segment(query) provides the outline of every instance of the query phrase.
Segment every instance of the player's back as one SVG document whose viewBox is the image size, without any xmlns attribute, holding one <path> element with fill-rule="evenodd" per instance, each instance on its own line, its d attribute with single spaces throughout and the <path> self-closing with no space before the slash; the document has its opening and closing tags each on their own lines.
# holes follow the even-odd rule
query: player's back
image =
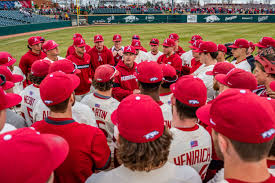
<svg viewBox="0 0 275 183">
<path fill-rule="evenodd" d="M 169 104 L 163 103 L 164 104 L 160 105 L 160 107 L 162 111 L 164 119 L 165 124 L 169 129 L 171 128 L 172 116 L 173 118 L 172 113 L 172 108 Z"/>
<path fill-rule="evenodd" d="M 171 100 L 172 92 L 168 92 L 170 93 L 164 93 L 160 94 L 160 100 L 165 104 L 167 104 L 171 106 Z"/>
<path fill-rule="evenodd" d="M 27 86 L 20 94 L 22 98 L 21 107 L 21 111 L 23 115 L 23 116 L 27 122 L 27 123 L 32 124 L 33 122 L 33 111 L 37 102 L 40 100 L 40 94 L 39 87 L 33 84 L 28 86 Z"/>
</svg>

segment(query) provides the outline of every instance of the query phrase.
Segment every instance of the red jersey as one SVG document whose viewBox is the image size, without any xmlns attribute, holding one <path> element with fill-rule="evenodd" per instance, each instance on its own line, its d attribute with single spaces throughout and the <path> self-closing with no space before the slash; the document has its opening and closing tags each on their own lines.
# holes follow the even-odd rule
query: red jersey
<svg viewBox="0 0 275 183">
<path fill-rule="evenodd" d="M 180 75 L 182 68 L 182 61 L 179 55 L 175 53 L 174 54 L 168 57 L 165 55 L 164 54 L 159 57 L 157 61 L 157 63 L 162 64 L 168 64 L 172 66 L 176 69 L 178 75 Z"/>
<path fill-rule="evenodd" d="M 195 58 L 192 58 L 191 63 L 190 74 L 191 74 L 197 70 L 202 64 L 200 61 L 196 61 Z"/>
<path fill-rule="evenodd" d="M 73 54 L 75 52 L 75 48 L 72 44 L 71 46 L 69 46 L 67 50 L 66 57 L 68 57 L 68 56 Z M 92 48 L 88 45 L 86 45 L 85 48 L 86 52 L 87 52 Z"/>
<path fill-rule="evenodd" d="M 106 138 L 102 131 L 98 128 L 76 122 L 72 119 L 68 118 L 53 118 L 49 117 L 44 120 L 36 122 L 31 126 L 41 133 L 54 134 L 62 137 L 68 142 L 69 146 L 69 153 L 67 157 L 63 163 L 54 171 L 54 183 L 84 183 L 88 177 L 93 174 L 94 170 L 98 169 L 99 170 L 108 168 L 110 164 L 110 150 L 107 144 Z"/>
<path fill-rule="evenodd" d="M 38 60 L 42 59 L 46 57 L 46 54 L 44 52 L 40 52 L 40 54 L 33 53 L 30 49 L 27 53 L 22 56 L 20 62 L 19 61 L 19 66 L 23 73 L 27 76 L 28 73 L 30 73 L 32 64 L 37 60 Z"/>
<path fill-rule="evenodd" d="M 185 53 L 185 52 L 182 47 L 178 46 L 178 50 L 174 52 L 180 56 L 184 53 Z"/>
<path fill-rule="evenodd" d="M 112 91 L 113 97 L 120 101 L 129 95 L 133 94 L 133 90 L 136 89 L 138 89 L 138 83 L 135 74 L 137 65 L 135 62 L 133 68 L 130 68 L 125 65 L 123 61 L 120 61 L 116 67 L 116 68 L 119 72 L 119 74 L 115 79 L 113 89 Z"/>
<path fill-rule="evenodd" d="M 79 74 L 78 75 L 80 79 L 80 84 L 76 90 L 75 89 L 75 94 L 78 95 L 82 95 L 87 93 L 90 91 L 91 83 L 90 79 L 92 79 L 92 70 L 90 64 L 90 55 L 89 55 L 86 53 L 84 53 L 83 57 L 78 56 L 75 51 L 73 54 L 67 57 L 67 58 L 77 65 L 77 68 L 81 70 L 81 73 Z"/>
<path fill-rule="evenodd" d="M 103 50 L 99 51 L 96 47 L 94 47 L 87 52 L 90 56 L 90 60 L 91 66 L 93 73 L 94 73 L 97 67 L 101 65 L 108 64 L 113 65 L 115 64 L 114 59 L 114 58 L 111 51 L 105 46 L 104 45 Z"/>
</svg>

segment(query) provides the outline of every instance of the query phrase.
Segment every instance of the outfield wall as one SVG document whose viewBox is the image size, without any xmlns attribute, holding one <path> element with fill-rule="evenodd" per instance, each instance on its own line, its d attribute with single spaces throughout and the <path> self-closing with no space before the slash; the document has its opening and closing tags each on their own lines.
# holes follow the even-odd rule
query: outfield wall
<svg viewBox="0 0 275 183">
<path fill-rule="evenodd" d="M 275 23 L 275 15 L 113 15 L 97 16 L 93 15 L 95 16 L 87 16 L 87 20 L 89 24 L 102 23 L 135 23 L 133 24 L 140 23 Z"/>
<path fill-rule="evenodd" d="M 14 26 L 0 27 L 0 36 L 2 36 L 14 34 L 23 33 L 27 32 L 38 31 L 48 29 L 60 28 L 65 27 L 70 27 L 71 25 L 71 21 L 61 21 L 59 22 L 44 23 L 36 24 L 32 24 L 18 25 Z"/>
</svg>

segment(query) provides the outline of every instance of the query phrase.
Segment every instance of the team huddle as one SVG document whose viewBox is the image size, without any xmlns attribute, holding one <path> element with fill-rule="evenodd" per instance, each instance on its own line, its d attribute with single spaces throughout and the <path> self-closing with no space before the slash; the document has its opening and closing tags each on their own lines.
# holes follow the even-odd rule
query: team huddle
<svg viewBox="0 0 275 183">
<path fill-rule="evenodd" d="M 275 182 L 275 63 L 275 40 L 270 37 L 264 37 L 256 44 L 244 39 L 236 39 L 233 43 L 224 45 L 205 40 L 199 35 L 192 36 L 189 42 L 190 51 L 184 51 L 180 45 L 178 34 L 172 33 L 162 44 L 162 53 L 159 49 L 160 41 L 156 38 L 151 38 L 149 52 L 142 46 L 140 36 L 134 35 L 130 46 L 122 46 L 122 35 L 113 35 L 114 46 L 107 48 L 102 35 L 94 35 L 94 47 L 88 46 L 81 34 L 75 33 L 73 37 L 73 44 L 67 49 L 66 58 L 59 57 L 59 46 L 55 41 L 36 36 L 28 38 L 28 52 L 22 56 L 18 66 L 13 65 L 17 62 L 9 52 L 0 52 L 0 153 L 1 165 L 0 182 L 13 183 L 19 182 L 30 183 L 105 183 L 109 182 L 122 183 L 150 183 L 154 182 L 165 183 L 199 183 L 203 182 L 218 183 L 252 183 L 257 182 L 268 183 Z M 257 53 L 252 56 L 257 46 Z"/>
</svg>

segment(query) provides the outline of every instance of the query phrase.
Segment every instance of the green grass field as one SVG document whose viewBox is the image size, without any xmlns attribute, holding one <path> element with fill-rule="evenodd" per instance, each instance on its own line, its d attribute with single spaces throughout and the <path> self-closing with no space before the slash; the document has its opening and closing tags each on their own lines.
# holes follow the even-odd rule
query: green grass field
<svg viewBox="0 0 275 183">
<path fill-rule="evenodd" d="M 151 38 L 158 38 L 162 42 L 171 33 L 177 33 L 180 37 L 180 44 L 185 50 L 189 50 L 189 41 L 192 35 L 199 34 L 206 40 L 213 41 L 217 43 L 224 43 L 231 42 L 238 38 L 243 38 L 257 43 L 262 36 L 275 37 L 275 24 L 145 24 L 140 25 L 110 25 L 100 26 L 80 27 L 76 27 L 71 29 L 57 30 L 33 35 L 39 35 L 45 37 L 46 40 L 55 40 L 60 46 L 60 56 L 65 56 L 67 48 L 72 44 L 72 37 L 74 33 L 81 33 L 84 37 L 87 43 L 91 46 L 93 46 L 93 36 L 97 34 L 102 34 L 105 40 L 105 44 L 108 48 L 112 46 L 112 38 L 114 34 L 121 34 L 123 40 L 122 45 L 129 45 L 131 41 L 131 37 L 134 33 L 140 35 L 142 44 L 145 48 L 149 49 L 149 42 Z M 0 40 L 1 51 L 6 51 L 10 53 L 17 59 L 18 63 L 21 57 L 27 50 L 27 39 L 31 36 L 29 35 L 10 38 Z"/>
</svg>

